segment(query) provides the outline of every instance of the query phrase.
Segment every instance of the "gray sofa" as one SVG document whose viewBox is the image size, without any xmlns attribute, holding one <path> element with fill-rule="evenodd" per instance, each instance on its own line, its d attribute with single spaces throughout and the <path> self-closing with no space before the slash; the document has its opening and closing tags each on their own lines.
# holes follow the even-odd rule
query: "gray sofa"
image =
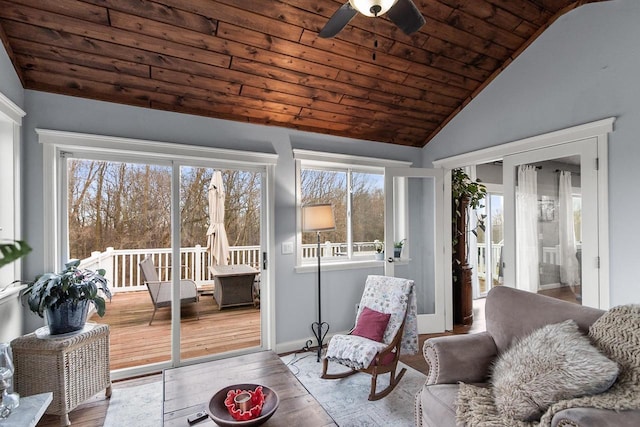
<svg viewBox="0 0 640 427">
<path fill-rule="evenodd" d="M 503 286 L 492 289 L 488 294 L 485 307 L 486 321 L 486 332 L 474 334 L 446 336 L 428 339 L 423 346 L 423 354 L 430 367 L 426 383 L 416 396 L 416 421 L 418 426 L 443 427 L 457 427 L 455 416 L 455 402 L 458 390 L 458 382 L 479 385 L 485 384 L 488 380 L 490 367 L 496 356 L 508 348 L 514 340 L 521 338 L 545 325 L 557 323 L 570 319 L 574 319 L 582 331 L 586 333 L 590 325 L 602 315 L 603 311 L 566 302 L 556 299 Z M 614 426 L 619 427 L 640 426 L 640 411 L 623 411 L 619 412 L 587 408 L 573 408 L 557 412 L 552 421 L 552 427 Z"/>
</svg>

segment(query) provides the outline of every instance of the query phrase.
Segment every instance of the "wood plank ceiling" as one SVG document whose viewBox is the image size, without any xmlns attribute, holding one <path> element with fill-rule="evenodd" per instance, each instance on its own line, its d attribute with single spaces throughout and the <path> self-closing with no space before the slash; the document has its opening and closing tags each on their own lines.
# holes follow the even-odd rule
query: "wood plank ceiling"
<svg viewBox="0 0 640 427">
<path fill-rule="evenodd" d="M 334 39 L 321 39 L 316 35 L 343 1 L 323 0 L 0 0 L 0 36 L 25 88 L 139 106 L 252 123 L 257 123 L 416 147 L 422 147 L 483 88 L 559 16 L 591 0 L 413 0 L 427 21 L 421 30 L 407 37 L 385 17 L 369 18 L 359 15 Z"/>
</svg>

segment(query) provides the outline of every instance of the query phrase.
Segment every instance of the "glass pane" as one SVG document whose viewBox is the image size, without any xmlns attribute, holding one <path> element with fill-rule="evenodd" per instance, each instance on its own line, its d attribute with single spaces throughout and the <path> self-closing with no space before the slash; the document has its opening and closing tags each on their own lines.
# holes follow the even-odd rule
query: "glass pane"
<svg viewBox="0 0 640 427">
<path fill-rule="evenodd" d="M 217 170 L 206 168 L 182 166 L 180 170 L 181 252 L 182 277 L 181 292 L 197 292 L 198 301 L 194 303 L 183 296 L 181 315 L 180 359 L 188 359 L 251 347 L 259 346 L 261 341 L 261 321 L 259 305 L 260 273 L 260 259 L 261 173 L 236 170 Z M 234 269 L 233 276 L 224 276 Z M 237 321 L 238 316 L 243 318 L 242 322 Z"/>
<path fill-rule="evenodd" d="M 435 207 L 435 179 L 431 177 L 419 178 L 401 178 L 395 178 L 394 188 L 399 189 L 403 188 L 406 182 L 406 193 L 400 192 L 399 199 L 393 202 L 398 206 L 407 206 L 407 210 L 396 208 L 394 222 L 395 226 L 394 241 L 404 241 L 400 258 L 394 262 L 394 276 L 414 279 L 417 299 L 418 314 L 434 314 L 436 301 L 435 294 L 435 222 L 436 218 Z M 402 203 L 404 199 L 401 194 L 406 194 L 406 205 Z"/>
<path fill-rule="evenodd" d="M 352 201 L 352 213 L 351 218 L 353 242 L 353 252 L 354 256 L 370 256 L 375 252 L 374 243 L 375 240 L 384 241 L 384 175 L 380 174 L 362 173 L 354 172 L 352 175 L 352 189 L 351 193 Z"/>
<path fill-rule="evenodd" d="M 518 278 L 526 289 L 575 303 L 581 303 L 581 237 L 580 164 L 580 156 L 571 156 L 537 163 L 534 167 L 529 167 L 529 178 L 518 171 L 516 198 L 516 219 L 517 265 Z M 533 195 L 527 193 L 534 191 Z"/>
<path fill-rule="evenodd" d="M 504 225 L 504 220 L 503 195 L 499 194 L 490 194 L 490 201 L 491 210 L 490 217 L 491 220 L 489 229 L 491 233 L 491 247 L 489 264 L 491 275 L 491 287 L 497 286 L 503 284 L 502 261 L 502 254 L 504 239 L 503 235 Z"/>
<path fill-rule="evenodd" d="M 478 289 L 480 294 L 484 295 L 490 288 L 487 282 L 490 281 L 490 268 L 487 276 L 487 266 L 490 261 L 490 251 L 486 237 L 486 232 L 479 227 L 476 229 L 477 249 L 477 259 L 476 263 L 477 267 Z M 477 218 L 485 217 L 485 229 L 490 231 L 490 217 L 486 213 L 489 208 L 490 198 L 485 198 L 481 203 L 482 207 L 475 210 Z"/>
<path fill-rule="evenodd" d="M 154 312 L 152 300 L 138 266 L 147 254 L 152 256 L 159 279 L 163 280 L 170 275 L 172 263 L 170 249 L 170 194 L 171 168 L 163 166 L 77 159 L 69 159 L 67 163 L 68 181 L 68 237 L 70 258 L 82 259 L 81 266 L 106 269 L 113 298 L 107 304 L 105 316 L 101 318 L 96 314 L 91 315 L 90 321 L 110 324 L 110 369 L 118 369 L 171 360 L 170 328 L 171 310 L 169 306 L 158 309 L 151 327 L 149 323 Z M 136 341 L 132 346 L 132 337 L 145 337 Z"/>
<path fill-rule="evenodd" d="M 478 254 L 477 260 L 478 278 L 478 286 L 480 295 L 483 296 L 493 287 L 502 284 L 502 271 L 500 267 L 502 263 L 503 231 L 503 194 L 488 193 L 486 199 L 481 203 L 485 206 L 476 210 L 476 214 L 478 218 L 485 214 L 485 231 L 478 227 L 476 230 Z"/>
<path fill-rule="evenodd" d="M 343 171 L 331 171 L 308 169 L 302 169 L 301 174 L 301 199 L 302 205 L 328 203 L 333 204 L 336 229 L 332 231 L 322 232 L 321 237 L 322 244 L 321 249 L 321 256 L 326 257 L 343 256 L 347 255 L 347 173 Z M 314 232 L 302 232 L 303 260 L 316 258 L 317 236 Z"/>
</svg>

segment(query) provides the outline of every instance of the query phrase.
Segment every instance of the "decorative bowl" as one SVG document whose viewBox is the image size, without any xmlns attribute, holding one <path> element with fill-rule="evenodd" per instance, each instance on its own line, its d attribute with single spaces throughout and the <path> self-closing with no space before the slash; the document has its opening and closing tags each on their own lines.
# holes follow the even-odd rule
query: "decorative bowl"
<svg viewBox="0 0 640 427">
<path fill-rule="evenodd" d="M 266 386 L 262 386 L 265 399 L 261 415 L 253 419 L 242 421 L 235 420 L 229 412 L 224 403 L 226 397 L 229 390 L 234 390 L 238 389 L 245 390 L 255 390 L 260 384 L 234 384 L 226 387 L 216 392 L 210 400 L 207 408 L 207 412 L 210 418 L 217 424 L 222 427 L 236 427 L 240 426 L 244 427 L 255 426 L 259 426 L 268 420 L 275 412 L 279 404 L 279 398 L 276 392 Z"/>
</svg>

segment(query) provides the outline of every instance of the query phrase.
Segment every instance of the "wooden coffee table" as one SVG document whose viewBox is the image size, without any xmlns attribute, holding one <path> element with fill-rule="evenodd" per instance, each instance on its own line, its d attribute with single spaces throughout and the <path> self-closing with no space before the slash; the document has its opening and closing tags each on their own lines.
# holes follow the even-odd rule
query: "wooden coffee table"
<svg viewBox="0 0 640 427">
<path fill-rule="evenodd" d="M 308 392 L 275 353 L 269 350 L 257 353 L 165 370 L 163 374 L 164 389 L 163 408 L 164 427 L 177 426 L 188 427 L 187 417 L 191 414 L 205 410 L 211 398 L 218 390 L 230 385 L 244 383 L 252 383 L 264 385 L 274 390 L 280 398 L 280 404 L 274 415 L 263 426 L 296 426 L 303 422 L 304 427 L 336 426 L 335 422 L 315 399 Z M 195 426 L 216 426 L 214 422 L 208 418 Z M 319 365 L 318 376 L 322 372 Z"/>
</svg>

